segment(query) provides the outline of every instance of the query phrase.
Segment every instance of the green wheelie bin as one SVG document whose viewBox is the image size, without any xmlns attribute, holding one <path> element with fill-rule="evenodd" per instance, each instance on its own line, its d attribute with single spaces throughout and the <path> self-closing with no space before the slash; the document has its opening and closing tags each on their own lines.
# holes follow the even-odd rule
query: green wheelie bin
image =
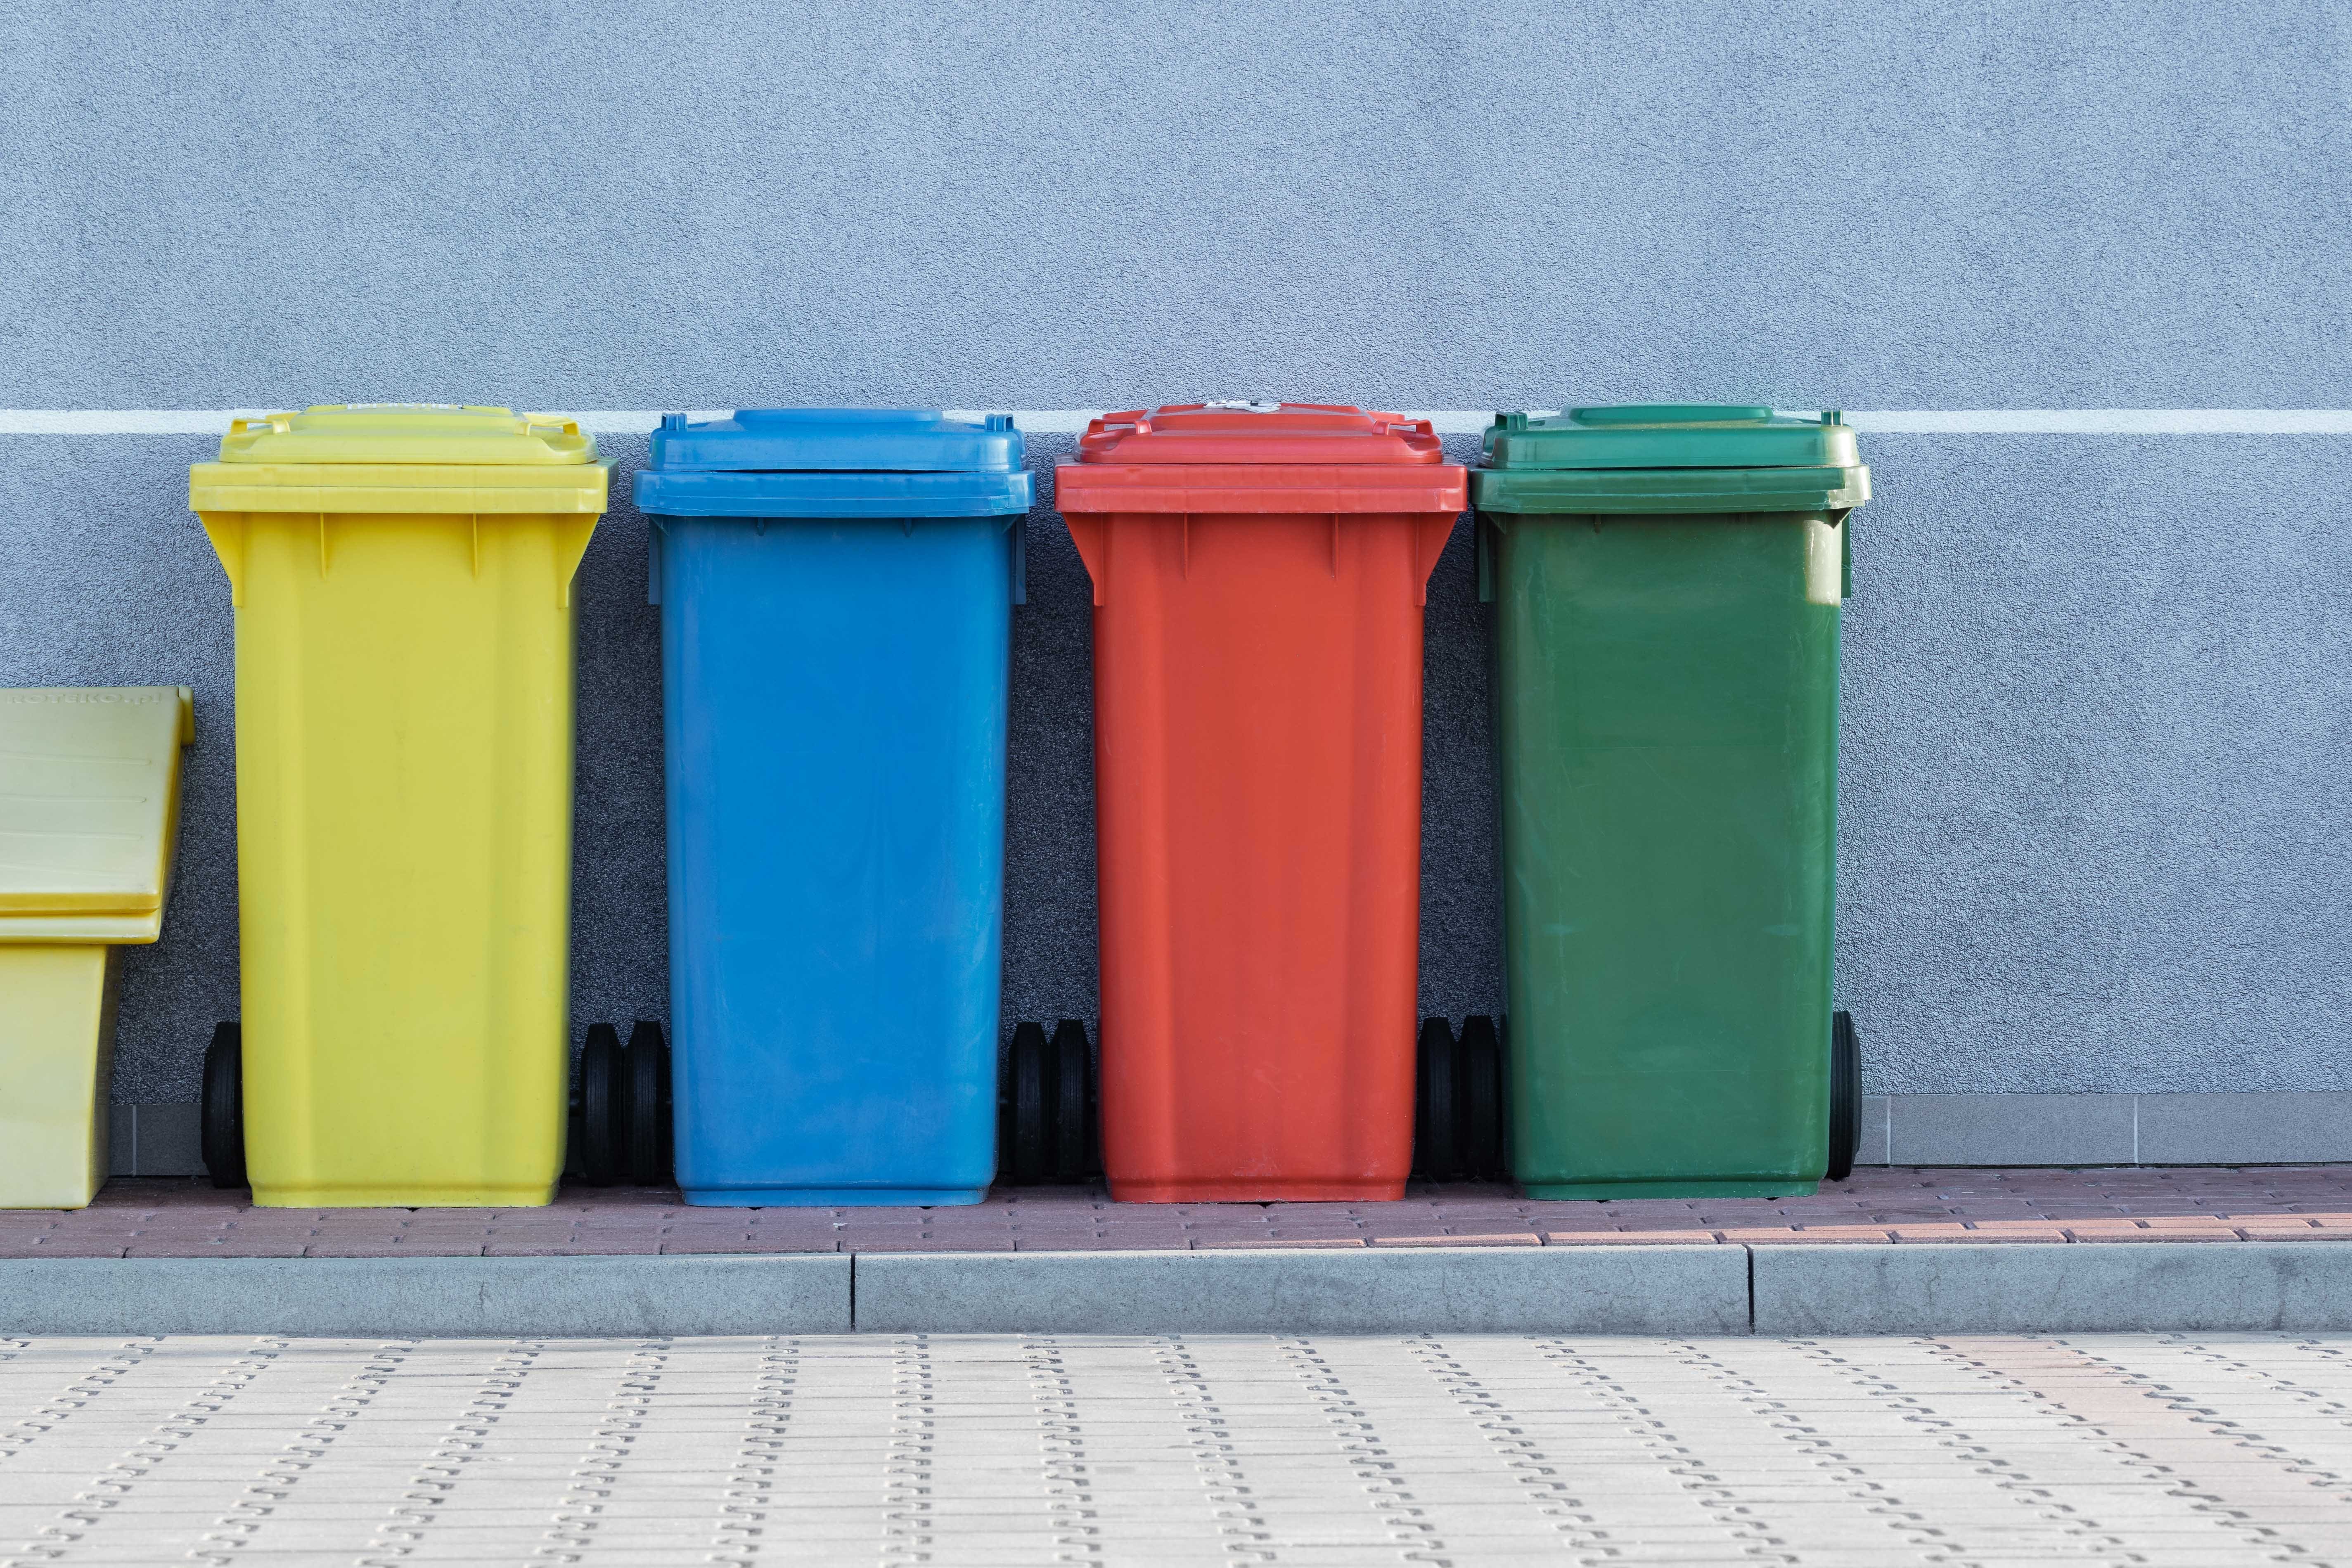
<svg viewBox="0 0 2352 1568">
<path fill-rule="evenodd" d="M 1850 1025 L 1832 1047 L 1832 969 L 1841 607 L 1850 570 L 1848 516 L 1870 493 L 1853 433 L 1837 413 L 1799 418 L 1744 405 L 1637 405 L 1497 416 L 1470 483 L 1480 528 L 1481 589 L 1495 601 L 1511 1163 L 1516 1179 L 1537 1198 L 1797 1194 L 1852 1165 L 1855 1089 Z"/>
</svg>

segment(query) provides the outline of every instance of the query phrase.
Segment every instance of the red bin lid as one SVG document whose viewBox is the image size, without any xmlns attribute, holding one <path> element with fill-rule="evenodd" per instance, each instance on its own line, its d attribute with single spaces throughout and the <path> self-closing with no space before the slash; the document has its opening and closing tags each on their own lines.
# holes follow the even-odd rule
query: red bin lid
<svg viewBox="0 0 2352 1568">
<path fill-rule="evenodd" d="M 1065 514 L 1451 514 L 1466 504 L 1465 468 L 1444 462 L 1442 443 L 1430 421 L 1347 405 L 1261 403 L 1203 403 L 1108 414 L 1091 421 L 1075 460 L 1063 460 L 1055 469 L 1056 508 Z"/>
<path fill-rule="evenodd" d="M 1078 444 L 1078 463 L 1191 464 L 1434 465 L 1444 463 L 1442 442 L 1429 421 L 1348 405 L 1255 402 L 1212 402 L 1107 414 L 1092 421 Z"/>
</svg>

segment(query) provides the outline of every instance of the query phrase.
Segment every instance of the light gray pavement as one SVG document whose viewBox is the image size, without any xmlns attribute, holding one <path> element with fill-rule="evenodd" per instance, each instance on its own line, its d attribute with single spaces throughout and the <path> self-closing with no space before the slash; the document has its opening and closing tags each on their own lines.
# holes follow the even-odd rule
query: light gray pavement
<svg viewBox="0 0 2352 1568">
<path fill-rule="evenodd" d="M 2224 1335 L 1908 1340 L 1623 1339 L 1504 1336 L 908 1336 L 617 1341 L 0 1340 L 0 1565 L 180 1563 L 1287 1563 L 2179 1564 L 2352 1563 L 2352 1336 Z"/>
</svg>

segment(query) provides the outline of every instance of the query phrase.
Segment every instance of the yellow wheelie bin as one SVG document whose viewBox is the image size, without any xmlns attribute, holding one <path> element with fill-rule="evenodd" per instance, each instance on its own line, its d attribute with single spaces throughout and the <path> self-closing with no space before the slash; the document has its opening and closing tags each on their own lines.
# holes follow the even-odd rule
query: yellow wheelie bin
<svg viewBox="0 0 2352 1568">
<path fill-rule="evenodd" d="M 235 609 L 243 1020 L 230 1073 L 207 1068 L 206 1147 L 234 1147 L 240 1079 L 243 1163 L 257 1205 L 524 1205 L 550 1202 L 562 1165 L 568 1086 L 567 971 L 573 738 L 573 575 L 606 502 L 609 467 L 573 421 L 473 405 L 342 405 L 233 422 L 216 461 L 192 468 L 191 500 L 226 572 Z"/>
<path fill-rule="evenodd" d="M 191 696 L 184 687 L 0 689 L 0 1208 L 77 1208 L 89 1205 L 106 1177 L 108 1106 L 117 989 L 116 947 L 157 941 L 171 877 L 179 802 L 181 748 L 194 738 Z"/>
</svg>

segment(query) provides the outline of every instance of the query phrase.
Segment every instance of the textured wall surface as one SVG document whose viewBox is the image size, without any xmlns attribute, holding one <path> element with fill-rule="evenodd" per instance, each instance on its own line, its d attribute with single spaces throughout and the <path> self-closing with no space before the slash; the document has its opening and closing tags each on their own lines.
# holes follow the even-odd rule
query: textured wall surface
<svg viewBox="0 0 2352 1568">
<path fill-rule="evenodd" d="M 1601 0 L 1544 7 L 1463 0 L 1304 0 L 1276 6 L 1079 2 L 547 5 L 508 0 L 385 0 L 367 5 L 190 8 L 166 0 L 0 1 L 11 66 L 0 109 L 0 406 L 204 406 L 438 394 L 592 407 L 940 400 L 952 406 L 1088 407 L 1193 395 L 1346 395 L 1417 408 L 1723 395 L 1799 407 L 2340 406 L 2348 354 L 2352 117 L 2344 113 L 2352 14 L 2339 0 L 2271 0 L 2217 13 L 2194 0 L 1878 0 L 1828 11 L 1793 0 Z"/>
<path fill-rule="evenodd" d="M 2352 12 L 2334 0 L 2281 0 L 2230 16 L 2190 4 L 1745 5 L 948 5 L 577 8 L 442 3 L 202 14 L 149 0 L 58 7 L 0 0 L 12 88 L 0 100 L 0 407 L 165 408 L 440 397 L 572 409 L 843 402 L 1064 409 L 1222 395 L 1333 397 L 1427 409 L 1664 397 L 1879 408 L 2351 406 Z M 1866 437 L 1881 498 L 1861 515 L 1849 632 L 1840 990 L 1864 1020 L 1874 1092 L 2326 1089 L 2347 1081 L 2352 584 L 2341 542 L 2352 437 Z M 205 437 L 0 437 L 0 684 L 186 681 L 199 691 L 179 888 L 163 942 L 127 963 L 118 1100 L 185 1100 L 210 1020 L 236 1012 L 229 610 L 184 489 Z M 583 1020 L 664 1011 L 658 690 L 641 518 L 617 506 L 583 566 L 575 1014 Z M 1006 996 L 1013 1016 L 1092 1013 L 1094 944 L 1087 592 L 1065 532 L 1043 509 L 1029 523 L 1032 605 L 1016 618 Z M 1497 1005 L 1486 634 L 1463 530 L 1430 592 L 1423 1005 L 1456 1016 Z"/>
<path fill-rule="evenodd" d="M 2343 437 L 1877 437 L 1864 442 L 1881 498 L 1858 514 L 1845 637 L 1838 991 L 1864 1029 L 1871 1089 L 1884 1092 L 2327 1089 L 2352 1079 L 2352 553 L 2345 542 L 2352 441 Z"/>
</svg>

